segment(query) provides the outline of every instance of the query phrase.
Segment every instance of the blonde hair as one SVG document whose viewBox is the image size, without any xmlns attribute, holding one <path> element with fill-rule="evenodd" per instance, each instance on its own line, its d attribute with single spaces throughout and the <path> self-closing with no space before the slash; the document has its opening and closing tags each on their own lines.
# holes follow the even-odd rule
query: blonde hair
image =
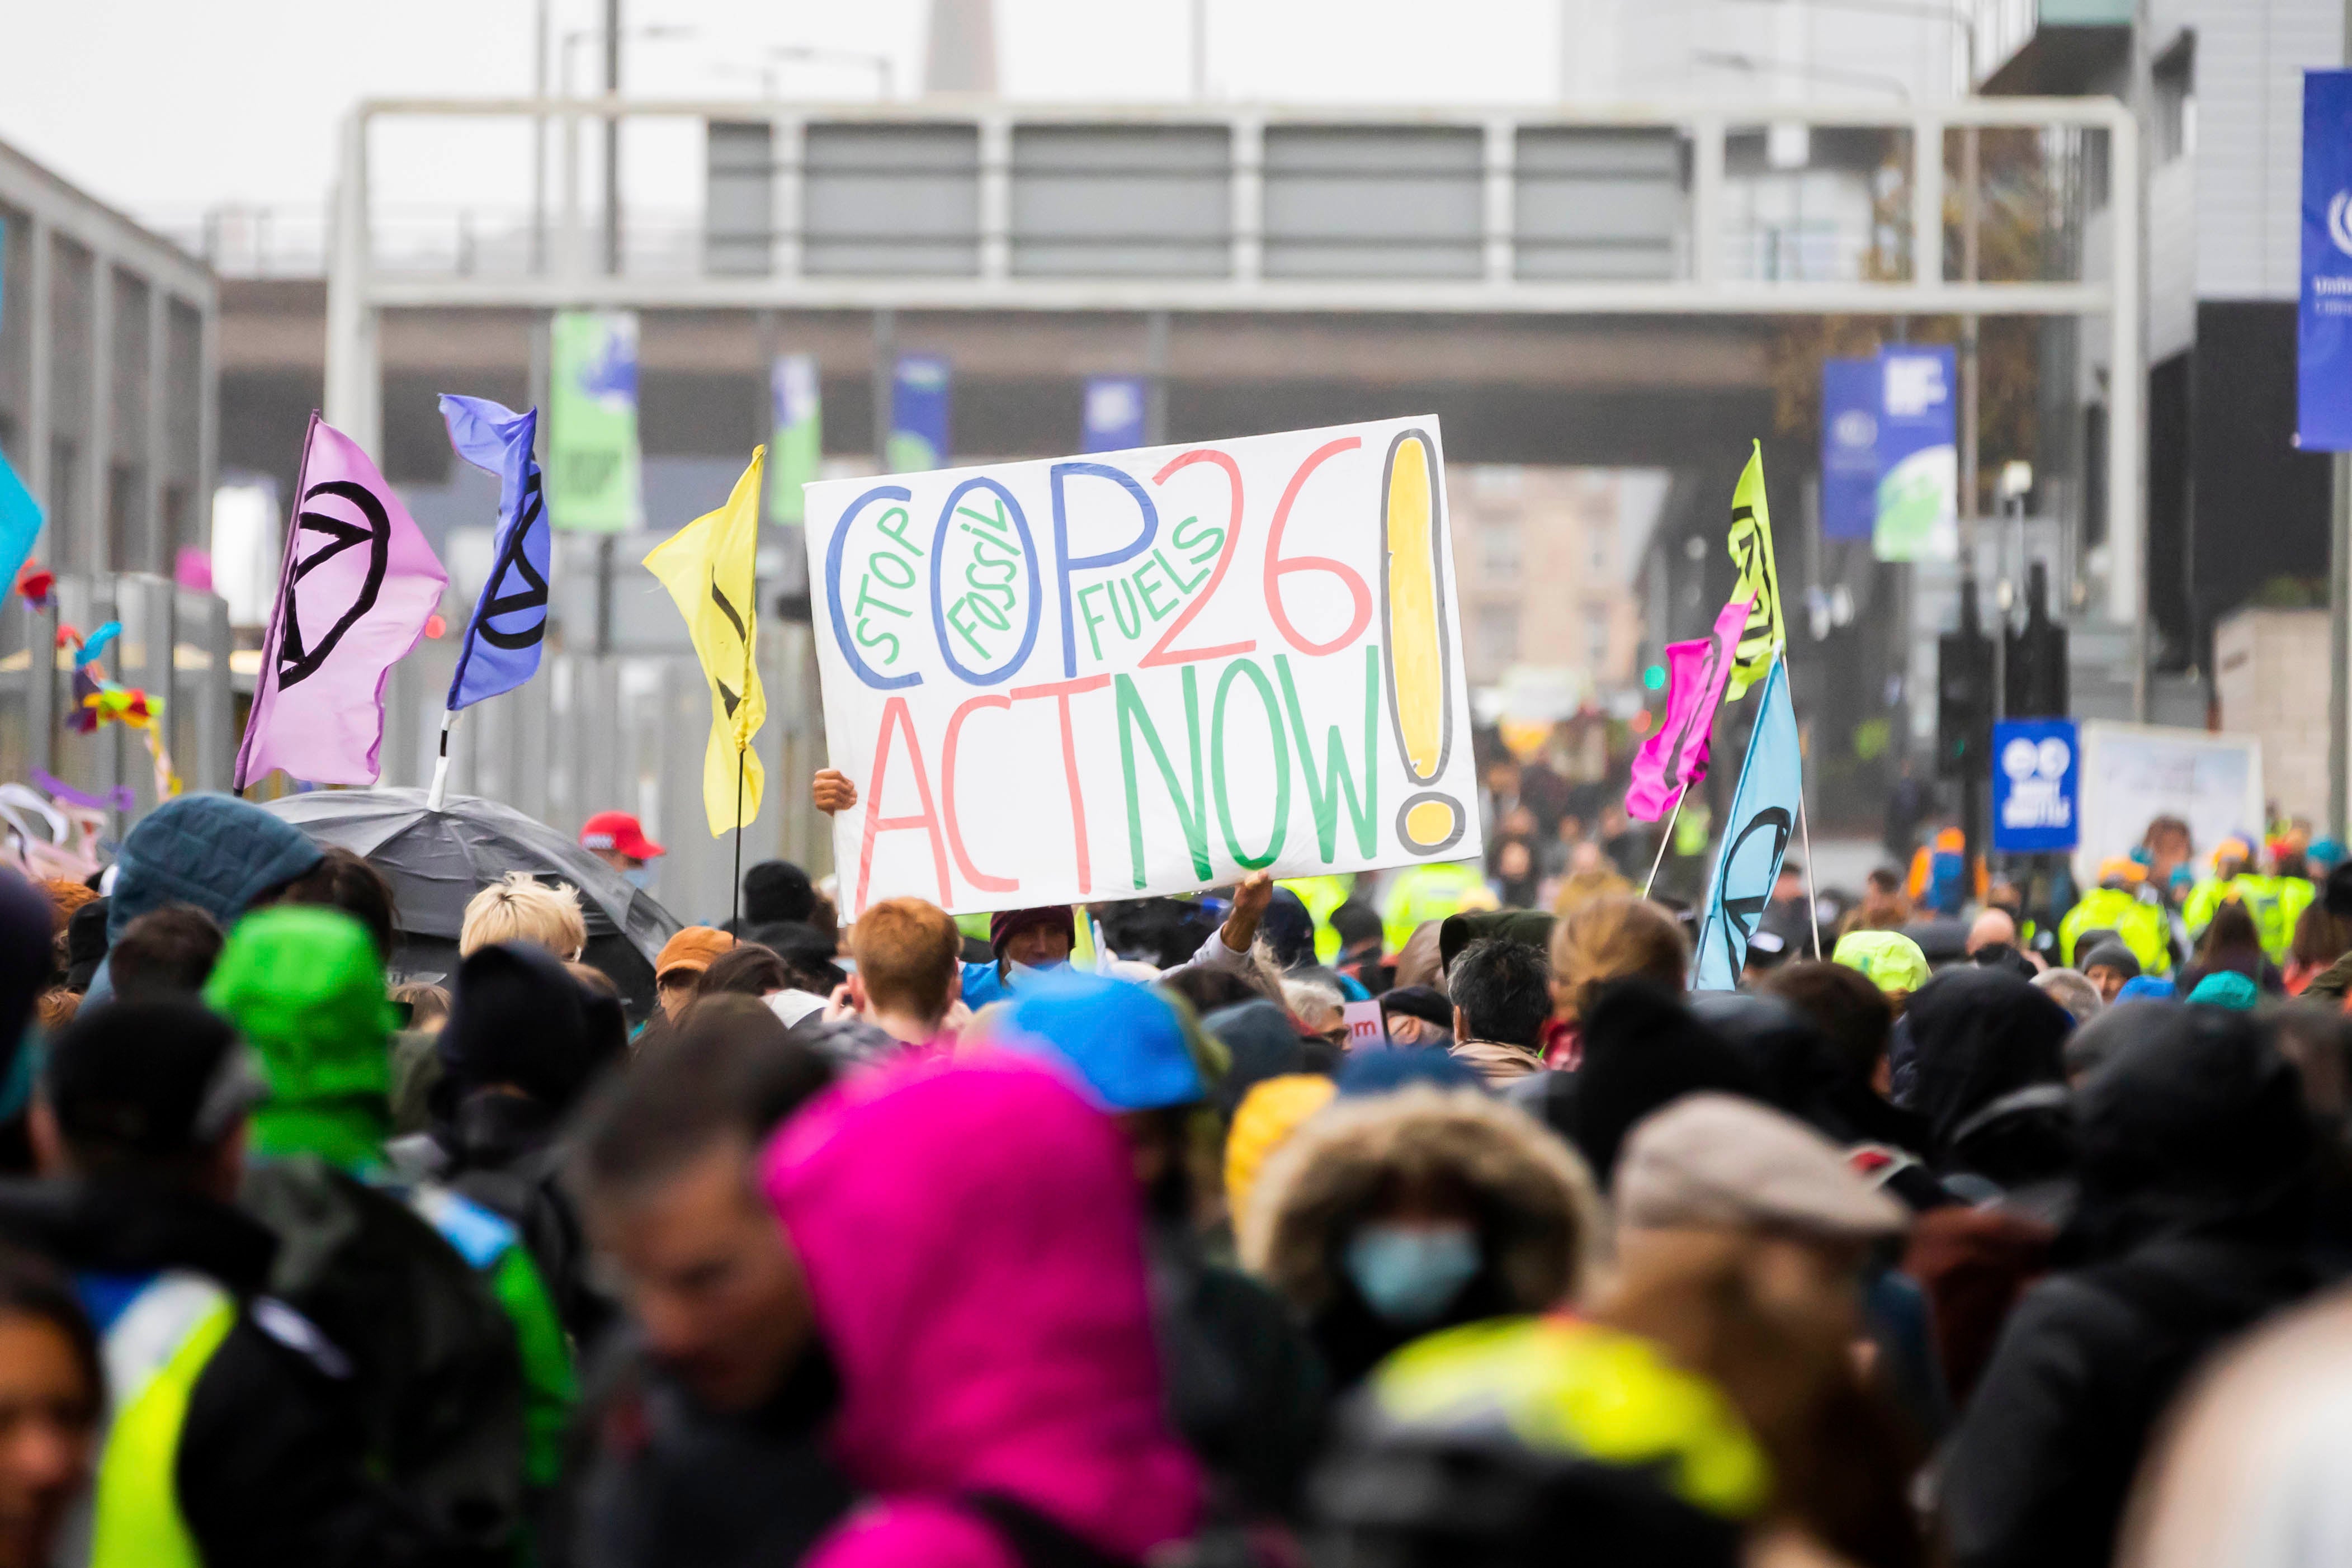
<svg viewBox="0 0 2352 1568">
<path fill-rule="evenodd" d="M 1674 916 L 1655 902 L 1628 895 L 1599 897 L 1562 915 L 1554 926 L 1549 945 L 1556 994 L 1581 1020 L 1599 989 L 1611 981 L 1634 975 L 1647 977 L 1673 990 L 1684 987 L 1690 958 L 1688 944 Z"/>
<path fill-rule="evenodd" d="M 585 947 L 587 937 L 579 895 L 570 884 L 543 885 L 523 871 L 513 871 L 478 892 L 466 907 L 458 945 L 461 958 L 492 944 L 520 942 L 539 945 L 567 963 L 577 958 Z"/>
</svg>

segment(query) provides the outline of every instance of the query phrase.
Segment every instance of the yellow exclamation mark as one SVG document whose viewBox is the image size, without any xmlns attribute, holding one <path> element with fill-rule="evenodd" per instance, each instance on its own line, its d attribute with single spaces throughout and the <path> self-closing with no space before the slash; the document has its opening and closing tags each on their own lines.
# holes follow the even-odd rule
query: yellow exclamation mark
<svg viewBox="0 0 2352 1568">
<path fill-rule="evenodd" d="M 1454 846 L 1466 829 L 1468 815 L 1459 801 L 1430 788 L 1444 773 L 1450 754 L 1453 724 L 1450 659 L 1441 612 L 1443 551 L 1436 471 L 1430 437 L 1415 428 L 1397 435 L 1387 453 L 1382 503 L 1386 545 L 1382 565 L 1383 621 L 1390 706 L 1397 745 L 1414 789 L 1399 807 L 1396 830 L 1403 844 L 1417 854 L 1434 854 Z"/>
</svg>

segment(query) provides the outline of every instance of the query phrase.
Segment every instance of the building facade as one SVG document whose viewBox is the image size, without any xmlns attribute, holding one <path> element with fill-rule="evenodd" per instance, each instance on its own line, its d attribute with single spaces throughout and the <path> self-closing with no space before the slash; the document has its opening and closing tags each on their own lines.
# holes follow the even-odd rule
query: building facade
<svg viewBox="0 0 2352 1568">
<path fill-rule="evenodd" d="M 61 571 L 173 573 L 182 552 L 205 549 L 216 436 L 215 353 L 216 289 L 211 269 L 176 247 L 0 142 L 0 449 L 42 506 L 47 521 L 37 557 Z"/>
</svg>

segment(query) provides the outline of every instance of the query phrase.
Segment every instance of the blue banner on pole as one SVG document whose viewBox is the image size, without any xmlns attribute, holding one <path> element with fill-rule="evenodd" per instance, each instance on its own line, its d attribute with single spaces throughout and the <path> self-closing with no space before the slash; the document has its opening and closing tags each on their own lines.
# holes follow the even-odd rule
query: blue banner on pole
<svg viewBox="0 0 2352 1568">
<path fill-rule="evenodd" d="M 1957 352 L 1950 346 L 1888 347 L 1877 356 L 1881 381 L 1877 429 L 1878 481 L 1874 554 L 1885 561 L 1953 560 L 1958 552 Z"/>
<path fill-rule="evenodd" d="M 1727 991 L 1736 989 L 1746 963 L 1749 940 L 1769 901 L 1789 842 L 1798 829 L 1802 782 L 1801 746 L 1787 685 L 1785 662 L 1776 660 L 1765 681 L 1757 721 L 1729 810 L 1702 914 L 1691 984 L 1693 990 Z"/>
<path fill-rule="evenodd" d="M 2080 795 L 2079 743 L 2076 723 L 2071 720 L 2045 719 L 1996 722 L 1992 735 L 1992 848 L 2000 853 L 2036 853 L 2074 849 L 2079 841 Z"/>
<path fill-rule="evenodd" d="M 488 399 L 445 395 L 439 402 L 453 448 L 465 460 L 500 478 L 499 520 L 494 535 L 493 566 L 463 637 L 446 707 L 454 711 L 520 686 L 536 673 L 541 661 L 549 605 L 550 531 L 545 512 L 541 470 L 533 454 L 538 416 L 536 408 L 519 415 Z"/>
<path fill-rule="evenodd" d="M 2298 318 L 2298 379 L 2297 446 L 2308 451 L 2352 451 L 2352 69 L 2324 69 L 2305 72 L 2300 300 Z"/>
<path fill-rule="evenodd" d="M 927 471 L 947 466 L 950 450 L 950 370 L 944 356 L 908 353 L 898 358 L 893 385 L 892 423 L 886 453 L 889 471 L 903 473 Z"/>
<path fill-rule="evenodd" d="M 1086 382 L 1081 450 L 1087 454 L 1138 448 L 1146 443 L 1147 385 L 1143 378 L 1132 376 L 1097 376 Z"/>
<path fill-rule="evenodd" d="M 1874 537 L 1879 471 L 1878 431 L 1883 374 L 1877 359 L 1826 359 L 1822 364 L 1821 428 L 1821 534 L 1827 539 L 1866 541 Z"/>
</svg>

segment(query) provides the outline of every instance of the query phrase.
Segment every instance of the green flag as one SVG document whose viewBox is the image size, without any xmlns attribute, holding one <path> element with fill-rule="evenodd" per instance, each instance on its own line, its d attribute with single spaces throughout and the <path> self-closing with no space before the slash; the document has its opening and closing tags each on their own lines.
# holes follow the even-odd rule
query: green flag
<svg viewBox="0 0 2352 1568">
<path fill-rule="evenodd" d="M 803 485 L 817 479 L 822 450 L 818 363 L 813 353 L 777 356 L 771 368 L 772 434 L 767 512 L 768 520 L 778 524 L 801 524 L 804 518 Z"/>
<path fill-rule="evenodd" d="M 545 469 L 551 521 L 557 529 L 617 532 L 643 526 L 637 413 L 638 322 L 633 312 L 564 311 L 554 314 L 551 326 L 548 459 Z"/>
</svg>

